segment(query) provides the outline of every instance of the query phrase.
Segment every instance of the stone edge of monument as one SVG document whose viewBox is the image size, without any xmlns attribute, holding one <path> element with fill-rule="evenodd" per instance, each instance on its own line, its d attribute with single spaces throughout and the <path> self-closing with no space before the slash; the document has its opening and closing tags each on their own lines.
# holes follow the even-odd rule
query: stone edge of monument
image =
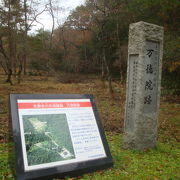
<svg viewBox="0 0 180 180">
<path fill-rule="evenodd" d="M 160 46 L 159 63 L 159 77 L 158 75 L 159 82 L 158 86 L 157 103 L 157 112 L 153 115 L 157 122 L 158 120 L 159 109 L 160 99 L 160 86 L 162 69 L 162 65 L 163 47 L 163 38 L 164 34 L 163 31 L 163 27 L 141 21 L 136 23 L 130 24 L 129 33 L 128 54 L 128 61 L 127 76 L 127 80 L 126 87 L 128 91 L 129 81 L 129 69 L 130 69 L 129 65 L 130 55 L 139 55 L 139 61 L 143 60 L 145 55 L 145 50 L 146 42 L 147 40 L 152 41 L 159 42 Z M 123 148 L 128 149 L 126 148 L 137 149 L 144 149 L 144 147 L 138 146 L 137 145 L 138 141 L 136 137 L 134 136 L 134 132 L 124 132 L 124 139 Z M 143 81 L 143 76 L 144 70 L 140 68 L 140 72 L 138 72 L 140 76 L 140 81 Z M 143 111 L 143 107 L 142 103 L 138 103 L 138 107 L 139 111 Z M 156 126 L 154 134 L 153 136 L 152 134 L 152 139 L 156 139 L 156 137 L 154 137 L 157 132 L 157 124 Z M 126 91 L 126 100 L 125 107 L 127 107 L 128 94 Z M 155 146 L 155 142 L 151 142 L 153 144 L 146 148 L 151 148 Z M 139 89 L 142 89 L 142 83 L 139 83 L 138 86 Z M 125 121 L 126 119 L 126 114 L 127 108 L 125 108 Z M 144 118 L 148 118 L 148 116 L 144 117 L 140 117 L 141 119 Z M 124 122 L 124 126 L 126 126 L 126 122 Z M 140 98 L 141 94 L 139 94 Z"/>
</svg>

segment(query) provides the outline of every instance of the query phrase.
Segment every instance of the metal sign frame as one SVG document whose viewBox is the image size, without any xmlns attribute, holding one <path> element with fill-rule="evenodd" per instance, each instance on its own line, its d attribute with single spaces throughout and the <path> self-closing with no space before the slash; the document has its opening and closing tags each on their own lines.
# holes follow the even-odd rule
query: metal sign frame
<svg viewBox="0 0 180 180">
<path fill-rule="evenodd" d="M 13 137 L 15 145 L 16 157 L 16 172 L 18 180 L 33 179 L 50 179 L 55 177 L 76 176 L 80 175 L 87 172 L 91 172 L 107 168 L 112 167 L 113 163 L 112 158 L 105 135 L 103 128 L 93 96 L 88 94 L 10 94 L 10 98 L 11 114 L 12 121 Z M 40 168 L 43 164 L 37 165 L 31 166 L 34 168 L 28 167 L 26 160 L 28 155 L 23 150 L 27 151 L 27 142 L 25 138 L 28 133 L 31 137 L 36 136 L 30 132 L 25 134 L 25 126 L 21 125 L 26 121 L 21 117 L 26 117 L 21 115 L 21 106 L 18 102 L 34 102 L 34 106 L 38 108 L 42 107 L 44 109 L 54 107 L 58 111 L 63 106 L 61 102 L 65 103 L 64 112 L 68 107 L 66 101 L 68 102 L 72 100 L 78 102 L 83 101 L 85 106 L 88 104 L 92 107 L 88 108 L 91 109 L 94 115 L 94 119 L 91 123 L 95 123 L 97 127 L 99 135 L 99 139 L 102 143 L 101 151 L 104 151 L 105 156 L 100 156 L 95 158 L 85 159 L 79 160 L 74 154 L 74 159 L 65 157 L 73 157 L 72 153 L 63 147 L 60 148 L 54 140 L 52 140 L 51 146 L 54 146 L 54 149 L 61 149 L 61 152 L 58 151 L 59 155 L 65 159 L 61 162 L 59 161 L 48 163 L 44 163 L 43 168 Z M 43 120 L 41 122 L 36 119 L 31 118 L 30 122 L 33 122 L 34 128 L 42 132 L 43 128 L 42 129 L 43 125 L 47 123 Z M 56 101 L 61 103 L 51 104 L 51 107 L 48 107 L 48 104 L 38 103 L 41 105 L 37 106 L 36 101 L 38 102 L 42 101 L 43 103 L 45 99 L 47 102 L 51 101 L 55 102 Z M 70 109 L 74 108 L 74 112 L 80 110 L 77 103 L 75 104 L 70 104 Z M 32 147 L 37 146 L 42 148 L 43 143 L 39 142 Z M 31 108 L 32 103 L 26 103 L 26 109 Z M 49 132 L 45 132 L 46 136 L 51 139 L 52 135 Z M 41 112 L 41 120 L 43 117 L 43 110 L 39 109 L 39 112 Z M 29 112 L 34 112 L 33 108 Z M 73 150 L 74 148 L 74 144 L 72 144 Z M 84 108 L 81 108 L 82 113 Z M 93 153 L 96 153 L 95 149 Z M 24 145 L 26 147 L 23 149 Z M 68 130 L 71 132 L 71 129 Z M 44 106 L 47 105 L 47 107 Z M 83 133 L 83 131 L 80 132 Z"/>
</svg>

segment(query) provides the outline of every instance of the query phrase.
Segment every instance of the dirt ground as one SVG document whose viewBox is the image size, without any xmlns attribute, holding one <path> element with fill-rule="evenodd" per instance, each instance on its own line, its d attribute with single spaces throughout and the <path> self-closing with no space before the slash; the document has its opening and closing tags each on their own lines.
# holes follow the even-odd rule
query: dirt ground
<svg viewBox="0 0 180 180">
<path fill-rule="evenodd" d="M 94 76 L 86 76 L 80 75 L 76 77 L 76 82 L 63 82 L 59 80 L 64 78 L 62 77 L 59 79 L 53 77 L 37 76 L 28 76 L 24 78 L 21 84 L 14 83 L 14 85 L 10 85 L 4 82 L 5 76 L 2 74 L 0 74 L 0 142 L 6 142 L 12 140 L 11 129 L 11 123 L 9 103 L 9 94 L 13 93 L 16 94 L 20 93 L 25 94 L 61 94 L 93 94 L 95 98 L 99 113 L 105 129 L 106 131 L 115 132 L 115 133 L 123 131 L 124 112 L 125 94 L 125 83 L 121 84 L 118 80 L 113 81 L 113 88 L 114 92 L 113 95 L 110 95 L 107 90 L 107 84 L 98 79 L 98 77 Z M 169 139 L 173 139 L 179 142 L 180 132 L 180 96 L 162 96 L 161 99 L 160 111 L 159 122 L 159 138 L 162 141 L 168 141 Z M 66 75 L 63 76 L 66 77 Z"/>
</svg>

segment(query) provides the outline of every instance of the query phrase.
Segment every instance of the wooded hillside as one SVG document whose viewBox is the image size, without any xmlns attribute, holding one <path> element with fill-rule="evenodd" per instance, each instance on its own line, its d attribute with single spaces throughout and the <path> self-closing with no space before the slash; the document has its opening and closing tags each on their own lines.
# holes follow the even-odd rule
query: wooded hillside
<svg viewBox="0 0 180 180">
<path fill-rule="evenodd" d="M 58 10 L 54 0 L 48 0 L 41 12 L 35 8 L 38 3 L 32 0 L 3 0 L 0 5 L 0 64 L 2 69 L 7 76 L 6 82 L 13 84 L 12 75 L 16 76 L 19 84 L 23 78 L 23 75 L 35 75 L 42 74 L 58 76 L 60 71 L 79 73 L 97 73 L 101 79 L 108 79 L 110 92 L 112 92 L 111 79 L 118 78 L 124 81 L 126 76 L 128 33 L 129 24 L 134 22 L 143 21 L 156 24 L 164 27 L 165 33 L 163 67 L 164 78 L 178 76 L 180 71 L 179 33 L 179 10 L 180 4 L 178 0 L 152 0 L 150 1 L 144 0 L 86 0 L 85 4 L 77 8 L 72 12 L 64 23 L 55 28 L 55 15 Z M 53 25 L 51 31 L 45 31 L 41 28 L 34 34 L 29 33 L 33 25 L 33 23 L 37 21 L 37 17 L 44 12 L 49 12 L 52 18 Z"/>
</svg>

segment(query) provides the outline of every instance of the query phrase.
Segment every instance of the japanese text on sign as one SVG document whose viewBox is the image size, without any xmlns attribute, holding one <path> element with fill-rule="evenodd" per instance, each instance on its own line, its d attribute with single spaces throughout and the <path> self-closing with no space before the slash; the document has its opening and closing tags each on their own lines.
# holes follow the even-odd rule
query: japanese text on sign
<svg viewBox="0 0 180 180">
<path fill-rule="evenodd" d="M 144 100 L 144 112 L 147 113 L 154 112 L 156 109 L 157 92 L 158 82 L 158 73 L 159 55 L 159 43 L 151 41 L 147 41 L 146 49 L 145 64 L 145 74 L 144 89 L 145 93 Z"/>
</svg>

